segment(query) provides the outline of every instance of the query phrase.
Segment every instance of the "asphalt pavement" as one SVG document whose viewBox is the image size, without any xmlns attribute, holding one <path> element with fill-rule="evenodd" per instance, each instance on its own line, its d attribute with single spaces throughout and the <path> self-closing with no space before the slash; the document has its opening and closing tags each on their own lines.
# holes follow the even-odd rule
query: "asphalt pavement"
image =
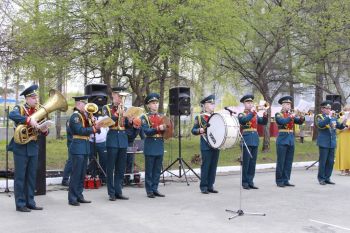
<svg viewBox="0 0 350 233">
<path fill-rule="evenodd" d="M 92 204 L 82 204 L 78 207 L 68 205 L 67 196 L 67 191 L 57 185 L 48 187 L 47 195 L 36 197 L 37 206 L 44 206 L 44 211 L 33 211 L 29 213 L 23 213 L 15 211 L 14 199 L 1 192 L 0 197 L 0 232 L 16 232 L 21 233 L 30 232 L 41 233 L 72 232 L 97 233 L 111 232 L 118 233 L 177 233 L 181 232 L 220 233 L 231 232 L 249 233 L 260 232 L 273 233 L 302 232 L 317 233 L 350 232 L 350 176 L 340 176 L 336 171 L 332 177 L 336 185 L 320 186 L 317 181 L 317 168 L 306 170 L 302 168 L 293 169 L 291 182 L 297 186 L 281 188 L 277 187 L 274 182 L 274 169 L 257 170 L 255 181 L 258 190 L 239 190 L 239 172 L 221 173 L 217 175 L 215 187 L 220 192 L 216 194 L 201 194 L 199 190 L 199 182 L 192 176 L 188 187 L 183 178 L 166 178 L 165 185 L 160 184 L 159 191 L 165 194 L 165 198 L 158 197 L 154 199 L 147 198 L 144 188 L 136 186 L 123 188 L 123 194 L 131 198 L 127 201 L 119 200 L 112 202 L 108 200 L 106 187 L 94 190 L 84 190 L 85 199 L 91 200 Z M 235 214 L 224 211 L 228 209 L 236 211 L 242 209 L 245 215 L 228 220 Z M 247 213 L 263 213 L 267 216 L 252 216 Z M 241 208 L 240 206 L 240 192 L 241 194 Z"/>
</svg>

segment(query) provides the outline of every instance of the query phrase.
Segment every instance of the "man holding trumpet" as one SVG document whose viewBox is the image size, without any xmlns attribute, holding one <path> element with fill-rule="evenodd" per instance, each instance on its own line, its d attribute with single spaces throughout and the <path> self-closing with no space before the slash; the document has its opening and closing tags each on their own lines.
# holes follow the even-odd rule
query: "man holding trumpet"
<svg viewBox="0 0 350 233">
<path fill-rule="evenodd" d="M 268 117 L 266 111 L 263 113 L 263 117 L 259 117 L 257 114 L 257 110 L 253 103 L 254 97 L 253 95 L 244 95 L 239 101 L 244 104 L 244 112 L 239 114 L 238 117 L 242 130 L 242 136 L 248 147 L 249 148 L 243 147 L 242 185 L 244 189 L 259 189 L 254 184 L 253 180 L 255 175 L 255 171 L 257 156 L 259 141 L 259 136 L 257 132 L 257 124 L 266 125 L 268 121 Z M 269 106 L 266 106 L 265 110 Z"/>
<path fill-rule="evenodd" d="M 125 200 L 130 199 L 122 194 L 122 187 L 124 176 L 126 164 L 128 141 L 128 137 L 126 132 L 126 128 L 132 127 L 133 118 L 128 118 L 124 116 L 125 110 L 124 102 L 126 97 L 129 93 L 125 92 L 126 88 L 122 87 L 113 87 L 112 90 L 112 104 L 105 105 L 102 109 L 103 114 L 111 118 L 115 122 L 109 129 L 107 136 L 106 144 L 107 148 L 107 188 L 110 201 L 116 201 L 116 199 Z"/>
<path fill-rule="evenodd" d="M 275 119 L 278 126 L 279 132 L 278 136 L 276 140 L 277 153 L 276 176 L 275 178 L 277 186 L 282 188 L 288 186 L 295 186 L 289 182 L 291 174 L 295 146 L 294 129 L 294 124 L 302 125 L 305 120 L 304 116 L 299 116 L 292 112 L 291 111 L 291 105 L 294 97 L 289 96 L 285 96 L 279 99 L 278 103 L 282 105 L 282 111 L 275 114 Z"/>
<path fill-rule="evenodd" d="M 332 101 L 326 100 L 321 103 L 321 114 L 318 114 L 315 118 L 315 124 L 318 129 L 318 133 L 317 144 L 319 147 L 319 159 L 318 180 L 321 185 L 332 184 L 336 184 L 330 180 L 332 174 L 334 162 L 334 157 L 336 145 L 336 129 L 344 129 L 346 126 L 346 122 L 349 118 L 349 114 L 341 123 L 335 116 L 334 118 L 335 113 L 331 109 L 332 105 Z"/>
</svg>

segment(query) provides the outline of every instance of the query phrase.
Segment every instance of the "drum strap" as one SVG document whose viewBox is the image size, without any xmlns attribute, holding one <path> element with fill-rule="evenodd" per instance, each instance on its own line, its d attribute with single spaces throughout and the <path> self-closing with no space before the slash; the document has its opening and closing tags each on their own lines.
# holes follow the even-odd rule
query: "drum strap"
<svg viewBox="0 0 350 233">
<path fill-rule="evenodd" d="M 198 123 L 200 127 L 201 128 L 203 128 L 206 132 L 207 124 L 205 124 L 204 126 L 202 118 L 202 114 L 201 114 L 199 115 L 198 116 Z M 210 146 L 208 138 L 206 133 L 202 135 L 201 135 L 205 141 L 206 141 L 209 146 Z"/>
<path fill-rule="evenodd" d="M 204 125 L 203 123 L 202 116 L 204 115 L 200 114 L 198 117 L 198 122 L 200 127 L 204 129 L 208 128 L 207 127 L 207 124 Z M 206 122 L 205 119 L 204 121 Z"/>
<path fill-rule="evenodd" d="M 202 123 L 202 118 L 200 114 L 198 117 L 198 121 L 200 128 L 204 128 L 203 124 Z"/>
</svg>

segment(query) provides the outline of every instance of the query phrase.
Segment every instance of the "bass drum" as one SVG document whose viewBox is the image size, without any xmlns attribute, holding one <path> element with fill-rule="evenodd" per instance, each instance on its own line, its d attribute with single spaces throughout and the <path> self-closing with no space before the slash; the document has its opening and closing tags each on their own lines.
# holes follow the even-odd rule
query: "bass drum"
<svg viewBox="0 0 350 233">
<path fill-rule="evenodd" d="M 209 126 L 207 129 L 207 141 L 212 148 L 217 149 L 224 149 L 231 148 L 239 142 L 239 137 L 240 125 L 237 117 L 226 114 L 219 113 L 215 113 L 208 119 Z"/>
</svg>

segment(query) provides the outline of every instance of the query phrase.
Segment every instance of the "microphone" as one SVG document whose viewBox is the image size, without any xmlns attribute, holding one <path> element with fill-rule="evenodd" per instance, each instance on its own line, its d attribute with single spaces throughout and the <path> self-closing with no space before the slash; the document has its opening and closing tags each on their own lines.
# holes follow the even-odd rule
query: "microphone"
<svg viewBox="0 0 350 233">
<path fill-rule="evenodd" d="M 228 111 L 229 113 L 230 111 L 230 115 L 236 114 L 238 114 L 227 107 L 224 107 L 224 109 Z"/>
</svg>

